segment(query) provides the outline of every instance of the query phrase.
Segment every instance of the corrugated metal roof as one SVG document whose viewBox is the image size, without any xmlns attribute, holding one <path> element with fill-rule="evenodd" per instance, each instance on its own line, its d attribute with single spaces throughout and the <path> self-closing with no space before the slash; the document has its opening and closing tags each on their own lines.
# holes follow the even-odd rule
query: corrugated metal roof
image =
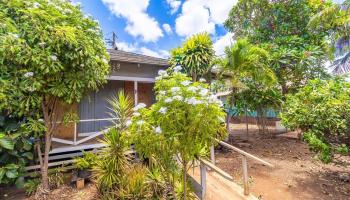
<svg viewBox="0 0 350 200">
<path fill-rule="evenodd" d="M 107 50 L 110 55 L 111 62 L 112 61 L 118 61 L 134 63 L 147 64 L 163 66 L 169 66 L 168 61 L 167 59 L 153 57 L 140 54 L 133 53 L 120 50 L 117 50 L 109 49 Z"/>
</svg>

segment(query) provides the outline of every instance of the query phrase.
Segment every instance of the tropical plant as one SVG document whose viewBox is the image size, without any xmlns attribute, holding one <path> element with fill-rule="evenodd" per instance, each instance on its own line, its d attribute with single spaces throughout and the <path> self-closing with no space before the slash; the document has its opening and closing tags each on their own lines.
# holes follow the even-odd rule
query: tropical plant
<svg viewBox="0 0 350 200">
<path fill-rule="evenodd" d="M 270 107 L 277 102 L 277 99 L 269 98 L 275 101 L 264 101 L 267 97 L 266 94 L 271 94 L 272 89 L 276 84 L 276 80 L 274 72 L 269 68 L 269 55 L 267 51 L 257 46 L 252 44 L 246 39 L 239 39 L 235 44 L 230 47 L 226 47 L 225 52 L 225 58 L 218 60 L 219 70 L 220 68 L 221 79 L 226 80 L 230 80 L 232 93 L 227 102 L 229 106 L 235 106 L 235 109 L 241 113 L 245 112 L 248 109 L 259 111 L 259 119 L 265 119 L 262 111 L 266 108 Z M 262 130 L 265 131 L 266 126 L 262 126 Z M 264 124 L 263 122 L 258 124 Z"/>
<path fill-rule="evenodd" d="M 13 87 L 8 87 L 10 91 L 5 91 L 7 97 L 12 103 L 9 108 L 10 112 L 23 116 L 38 110 L 43 117 L 46 128 L 44 142 L 44 156 L 41 168 L 42 176 L 42 192 L 46 193 L 49 189 L 48 166 L 48 157 L 51 146 L 52 135 L 57 126 L 57 121 L 62 121 L 63 116 L 57 115 L 56 112 L 61 103 L 72 103 L 80 100 L 86 92 L 95 89 L 105 81 L 105 76 L 109 73 L 108 55 L 98 23 L 89 17 L 85 17 L 79 7 L 73 6 L 70 2 L 55 0 L 51 1 L 41 0 L 2 0 L 0 5 L 0 55 L 1 79 Z"/>
<path fill-rule="evenodd" d="M 229 75 L 231 82 L 231 86 L 236 89 L 245 88 L 243 81 L 242 83 L 242 78 L 252 80 L 259 83 L 263 83 L 265 85 L 273 85 L 275 81 L 275 76 L 273 72 L 268 65 L 269 55 L 267 51 L 253 44 L 249 43 L 247 39 L 238 39 L 234 45 L 225 48 L 225 58 L 219 61 L 219 65 L 221 68 L 221 73 L 225 75 L 225 73 Z"/>
<path fill-rule="evenodd" d="M 200 34 L 194 35 L 186 40 L 181 47 L 176 48 L 171 51 L 170 63 L 172 67 L 179 65 L 183 67 L 184 72 L 191 76 L 193 81 L 197 81 L 201 77 L 210 74 L 210 70 L 212 66 L 214 57 L 214 53 L 213 44 L 211 39 L 208 33 L 198 33 Z"/>
<path fill-rule="evenodd" d="M 27 195 L 30 196 L 34 194 L 35 194 L 36 191 L 41 182 L 41 180 L 37 178 L 35 179 L 30 179 L 27 181 L 26 182 L 24 185 L 24 189 L 25 189 Z"/>
<path fill-rule="evenodd" d="M 322 10 L 311 18 L 309 24 L 310 30 L 316 33 L 322 32 L 327 34 L 331 41 L 331 45 L 333 49 L 332 53 L 334 53 L 336 58 L 333 62 L 332 66 L 333 68 L 333 73 L 339 74 L 349 72 L 350 70 L 350 28 L 349 24 L 350 20 L 350 0 L 346 0 L 341 4 L 335 4 Z"/>
<path fill-rule="evenodd" d="M 322 80 L 318 79 L 310 81 L 306 86 L 302 88 L 295 95 L 288 95 L 282 111 L 280 115 L 283 123 L 286 127 L 292 130 L 300 130 L 304 133 L 303 137 L 313 151 L 319 152 L 319 158 L 325 162 L 330 162 L 334 153 L 339 152 L 347 152 L 346 148 L 350 146 L 350 84 L 342 78 L 337 77 L 329 80 Z"/>
<path fill-rule="evenodd" d="M 117 118 L 116 126 L 111 127 L 107 133 L 104 136 L 102 143 L 106 144 L 106 148 L 99 152 L 92 166 L 93 176 L 100 194 L 101 194 L 102 198 L 119 198 L 121 194 L 122 190 L 122 186 L 124 182 L 127 177 L 127 171 L 131 164 L 130 159 L 126 154 L 130 147 L 131 143 L 126 130 L 127 124 L 127 120 L 129 120 L 131 116 L 132 105 L 130 97 L 124 94 L 124 92 L 119 92 L 116 97 L 109 100 L 111 107 L 112 113 L 112 117 Z"/>
<path fill-rule="evenodd" d="M 174 72 L 159 71 L 159 75 L 155 84 L 157 102 L 149 108 L 145 108 L 145 105 L 141 103 L 135 107 L 130 130 L 134 136 L 134 141 L 137 152 L 149 159 L 151 163 L 155 162 L 158 167 L 164 174 L 165 180 L 171 182 L 173 189 L 180 179 L 183 187 L 182 194 L 184 199 L 191 197 L 187 192 L 188 186 L 187 173 L 190 163 L 196 159 L 202 157 L 204 153 L 208 151 L 209 147 L 214 143 L 213 138 L 223 139 L 226 132 L 224 120 L 225 114 L 221 106 L 221 102 L 213 95 L 210 92 L 207 84 L 200 82 L 192 82 L 189 77 L 182 73 L 180 68 L 176 67 Z M 182 178 L 177 175 L 179 169 L 178 162 L 181 163 L 180 169 L 182 173 Z M 173 179 L 178 181 L 171 181 Z"/>
<path fill-rule="evenodd" d="M 97 158 L 96 154 L 93 152 L 83 152 L 83 156 L 82 157 L 78 157 L 74 159 L 74 164 L 77 169 L 82 170 L 86 169 L 90 169 L 95 165 Z"/>
<path fill-rule="evenodd" d="M 18 118 L 11 115 L 6 114 L 4 115 L 0 115 L 0 170 L 1 168 L 0 177 L 0 183 L 12 184 L 16 184 L 17 187 L 22 187 L 24 183 L 24 167 L 35 159 L 33 154 L 34 148 L 32 136 L 39 135 L 44 131 L 44 126 L 31 118 Z"/>
</svg>

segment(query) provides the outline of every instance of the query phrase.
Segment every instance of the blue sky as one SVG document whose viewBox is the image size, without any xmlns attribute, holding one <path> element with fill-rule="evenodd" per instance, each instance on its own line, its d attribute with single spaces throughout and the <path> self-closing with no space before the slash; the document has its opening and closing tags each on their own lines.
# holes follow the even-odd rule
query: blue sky
<svg viewBox="0 0 350 200">
<path fill-rule="evenodd" d="M 228 15 L 229 10 L 235 4 L 237 0 L 73 0 L 73 3 L 80 3 L 83 11 L 84 12 L 100 22 L 101 27 L 106 38 L 112 38 L 112 32 L 117 33 L 117 45 L 119 49 L 157 57 L 169 57 L 169 50 L 180 45 L 186 38 L 196 33 L 207 31 L 211 36 L 214 43 L 214 48 L 217 55 L 222 55 L 224 47 L 232 43 L 232 34 L 227 32 L 223 26 L 223 23 Z M 344 0 L 333 0 L 336 2 L 341 2 Z"/>
<path fill-rule="evenodd" d="M 223 23 L 227 16 L 230 9 L 237 0 L 188 0 L 184 1 L 176 0 L 74 0 L 73 3 L 80 3 L 82 8 L 83 12 L 99 21 L 104 34 L 106 38 L 112 38 L 113 30 L 117 35 L 117 46 L 123 50 L 159 57 L 167 57 L 169 50 L 180 45 L 187 37 L 200 32 L 206 31 L 211 34 L 217 54 L 222 54 L 223 48 L 231 43 L 231 34 L 227 32 L 223 26 Z"/>
</svg>

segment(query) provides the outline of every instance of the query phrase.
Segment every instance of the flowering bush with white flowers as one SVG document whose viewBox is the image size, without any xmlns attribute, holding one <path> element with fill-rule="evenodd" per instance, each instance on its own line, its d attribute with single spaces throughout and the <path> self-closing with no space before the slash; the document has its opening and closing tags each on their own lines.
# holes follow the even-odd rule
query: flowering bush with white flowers
<svg viewBox="0 0 350 200">
<path fill-rule="evenodd" d="M 213 138 L 221 138 L 225 137 L 225 126 L 224 122 L 225 115 L 221 101 L 209 91 L 208 84 L 201 82 L 192 82 L 190 78 L 180 72 L 181 68 L 179 66 L 174 68 L 173 72 L 160 71 L 155 84 L 156 96 L 157 102 L 149 108 L 145 108 L 144 104 L 140 104 L 135 107 L 130 129 L 135 135 L 135 144 L 137 151 L 145 155 L 143 156 L 156 158 L 157 162 L 165 169 L 177 166 L 174 157 L 177 155 L 182 164 L 182 171 L 186 173 L 188 163 L 201 156 L 206 152 L 213 143 Z"/>
</svg>

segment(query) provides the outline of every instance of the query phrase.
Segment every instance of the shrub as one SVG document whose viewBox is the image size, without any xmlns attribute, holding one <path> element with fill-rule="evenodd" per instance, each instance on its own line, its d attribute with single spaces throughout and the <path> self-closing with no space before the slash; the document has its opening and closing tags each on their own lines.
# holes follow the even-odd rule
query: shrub
<svg viewBox="0 0 350 200">
<path fill-rule="evenodd" d="M 347 82 L 342 78 L 337 77 L 329 80 L 322 80 L 318 79 L 310 81 L 307 85 L 302 88 L 294 95 L 288 95 L 281 114 L 282 121 L 285 126 L 293 130 L 299 129 L 304 133 L 303 138 L 309 145 L 311 150 L 319 153 L 318 158 L 325 162 L 330 162 L 334 153 L 348 153 L 347 149 L 350 145 L 350 83 Z"/>
<path fill-rule="evenodd" d="M 145 108 L 145 105 L 141 103 L 134 108 L 134 115 L 131 122 L 131 131 L 134 136 L 135 147 L 137 151 L 157 164 L 164 174 L 167 181 L 174 179 L 184 183 L 188 182 L 186 176 L 188 168 L 188 164 L 195 159 L 203 156 L 203 152 L 207 152 L 210 146 L 213 145 L 213 138 L 220 139 L 224 137 L 226 132 L 224 120 L 225 116 L 221 103 L 215 96 L 211 94 L 208 88 L 208 84 L 201 82 L 192 82 L 191 79 L 184 74 L 179 72 L 182 67 L 176 66 L 173 72 L 160 71 L 155 84 L 157 102 L 149 108 Z M 184 187 L 182 195 L 186 195 L 187 185 L 183 184 Z M 176 175 L 179 170 L 182 172 L 182 178 Z M 182 167 L 177 166 L 179 161 Z M 175 187 L 173 182 L 173 188 Z"/>
<path fill-rule="evenodd" d="M 82 170 L 87 169 L 91 169 L 92 167 L 96 163 L 97 155 L 92 152 L 84 152 L 83 155 L 83 157 L 79 157 L 74 159 L 74 164 L 76 168 Z"/>
</svg>

